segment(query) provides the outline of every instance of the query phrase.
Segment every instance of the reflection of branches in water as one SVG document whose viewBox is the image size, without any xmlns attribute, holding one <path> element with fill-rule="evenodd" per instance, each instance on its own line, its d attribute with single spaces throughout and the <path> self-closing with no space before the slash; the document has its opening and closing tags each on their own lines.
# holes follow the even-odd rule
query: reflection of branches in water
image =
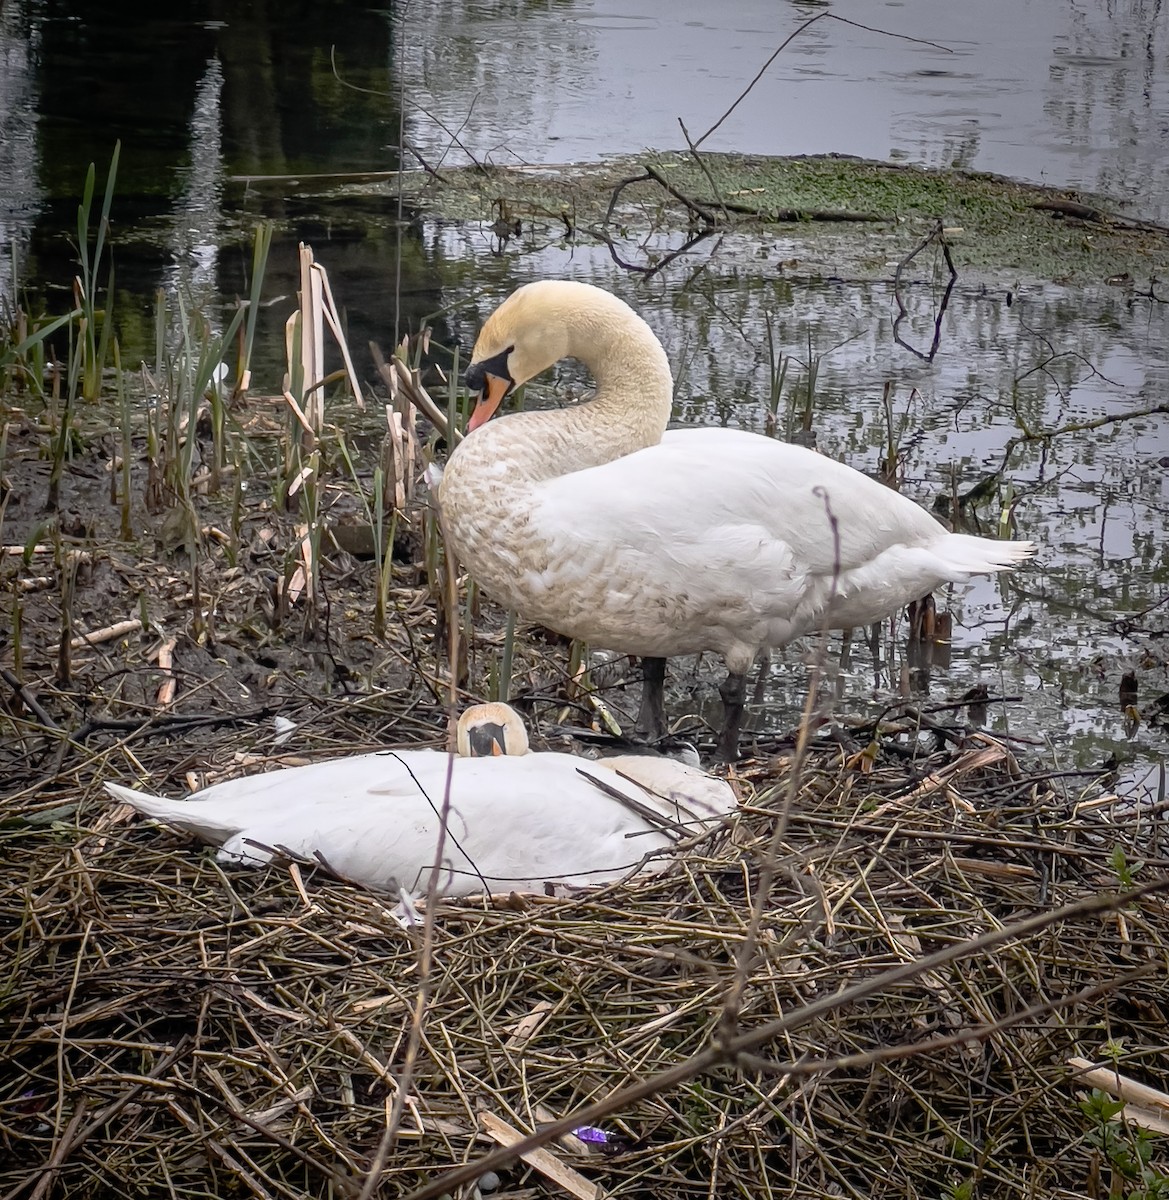
<svg viewBox="0 0 1169 1200">
<path fill-rule="evenodd" d="M 1162 403 L 1125 413 L 1105 415 L 1094 419 L 1077 422 L 1069 422 L 1054 429 L 1044 430 L 1030 428 L 1015 405 L 1015 414 L 1021 433 L 1009 439 L 1004 450 L 1003 463 L 999 470 L 1000 475 L 1005 470 L 1015 449 L 1024 444 L 1036 442 L 1048 442 L 1057 437 L 1069 433 L 1092 431 L 1106 426 L 1157 415 L 1169 414 L 1169 403 Z"/>
<path fill-rule="evenodd" d="M 465 115 L 457 130 L 451 130 L 441 119 L 416 101 L 406 98 L 403 93 L 396 97 L 389 93 L 362 87 L 351 82 L 342 76 L 336 63 L 336 46 L 330 46 L 330 62 L 334 79 L 343 87 L 362 94 L 373 95 L 389 99 L 397 98 L 403 111 L 408 106 L 416 110 L 433 123 L 450 139 L 436 166 L 428 164 L 414 146 L 406 141 L 400 134 L 399 140 L 401 147 L 413 155 L 427 173 L 437 180 L 441 180 L 438 170 L 453 146 L 457 146 L 469 159 L 477 171 L 487 174 L 487 168 L 469 149 L 461 140 L 460 136 L 470 120 L 478 99 L 478 92 L 473 97 Z"/>
<path fill-rule="evenodd" d="M 1054 385 L 1059 396 L 1066 403 L 1068 399 L 1059 382 L 1049 369 L 1052 364 L 1064 359 L 1070 359 L 1080 363 L 1087 368 L 1090 377 L 1095 377 L 1112 386 L 1118 388 L 1122 385 L 1101 373 L 1088 358 L 1074 350 L 1057 351 L 1050 339 L 1039 331 L 1020 321 L 1021 329 L 1047 348 L 1048 355 L 1034 366 L 1014 378 L 1013 383 L 1013 391 L 1032 374 L 1041 373 L 1048 377 Z M 1015 415 L 1021 427 L 1024 423 L 1016 408 Z"/>
<path fill-rule="evenodd" d="M 996 486 L 1008 469 L 1013 454 L 1020 446 L 1037 443 L 1045 450 L 1057 438 L 1067 434 L 1089 432 L 1109 426 L 1159 415 L 1169 415 L 1169 401 L 1122 413 L 1107 414 L 1094 418 L 1067 422 L 1053 428 L 1039 428 L 1031 425 L 1021 409 L 1019 385 L 1034 375 L 1041 375 L 1050 382 L 1064 406 L 1070 403 L 1069 389 L 1051 368 L 1064 359 L 1083 365 L 1088 373 L 1082 378 L 1095 378 L 1114 388 L 1121 388 L 1121 384 L 1105 375 L 1084 355 L 1074 350 L 1057 350 L 1048 337 L 1022 322 L 1021 328 L 1047 349 L 1046 356 L 1013 378 L 1010 403 L 1001 407 L 1008 408 L 1019 432 L 1009 438 L 1005 445 L 1001 464 L 985 476 L 969 491 L 958 497 L 960 508 L 983 498 Z M 962 404 L 955 412 L 955 420 L 966 406 Z M 1059 480 L 1059 476 L 1054 480 L 1044 480 L 1045 486 Z M 1077 386 L 1082 380 L 1076 378 L 1071 386 Z M 1061 475 L 1072 469 L 1068 467 Z"/>
<path fill-rule="evenodd" d="M 1109 623 L 1115 631 L 1123 636 L 1128 636 L 1136 632 L 1140 632 L 1154 638 L 1166 637 L 1169 631 L 1148 629 L 1139 624 L 1142 619 L 1169 603 L 1168 594 L 1140 611 L 1129 616 L 1111 619 Z"/>
<path fill-rule="evenodd" d="M 1021 599 L 1041 604 L 1053 614 L 1063 613 L 1076 617 L 1087 618 L 1104 626 L 1123 637 L 1141 634 L 1156 639 L 1169 636 L 1169 630 L 1147 628 L 1138 623 L 1144 618 L 1169 604 L 1169 595 L 1161 598 L 1138 612 L 1127 615 L 1117 614 L 1074 599 L 1063 599 L 1048 588 L 1029 588 L 1015 579 L 1011 579 L 1012 588 Z M 1073 585 L 1085 587 L 1085 580 L 1072 576 Z"/>
<path fill-rule="evenodd" d="M 1163 304 L 1169 303 L 1169 298 L 1158 295 L 1156 292 L 1157 277 L 1151 275 L 1150 279 L 1149 288 L 1143 292 L 1136 292 L 1135 295 Z"/>
<path fill-rule="evenodd" d="M 1006 468 L 1006 463 L 983 475 L 965 492 L 958 492 L 956 471 L 953 478 L 950 494 L 940 493 L 933 503 L 933 510 L 950 520 L 957 532 L 966 529 L 985 536 L 983 525 L 976 510 L 979 505 L 990 500 L 995 496 Z M 1010 510 L 1012 515 L 1024 499 L 1052 489 L 1069 478 L 1075 483 L 1083 483 L 1076 471 L 1076 464 L 1065 466 L 1049 477 L 1047 473 L 1046 446 L 1037 471 L 1037 482 L 1030 486 L 1021 487 L 1014 483 Z"/>
<path fill-rule="evenodd" d="M 950 53 L 954 52 L 950 48 L 934 42 L 865 25 L 831 13 L 820 13 L 802 23 L 782 42 L 766 61 L 743 91 L 731 105 L 705 133 L 690 145 L 693 151 L 710 137 L 734 111 L 753 89 L 782 51 L 811 26 L 822 20 L 835 20 L 862 30 L 927 46 Z"/>
<path fill-rule="evenodd" d="M 667 253 L 653 265 L 643 265 L 630 262 L 622 257 L 614 240 L 602 229 L 590 228 L 587 232 L 607 247 L 614 262 L 623 269 L 643 275 L 648 278 L 655 275 L 671 262 L 687 253 L 692 248 L 715 232 L 714 228 L 705 228 L 692 235 L 684 244 Z"/>
<path fill-rule="evenodd" d="M 957 274 L 940 217 L 920 242 L 900 260 L 894 273 L 893 284 L 894 295 L 898 308 L 898 314 L 893 323 L 893 337 L 897 343 L 924 361 L 932 362 L 937 352 L 940 342 L 942 322 L 957 279 Z M 904 268 L 935 240 L 939 243 L 949 272 L 949 280 L 936 314 L 933 339 L 928 353 L 919 350 L 904 340 L 900 333 L 900 327 L 908 313 L 902 298 L 901 278 Z"/>
</svg>

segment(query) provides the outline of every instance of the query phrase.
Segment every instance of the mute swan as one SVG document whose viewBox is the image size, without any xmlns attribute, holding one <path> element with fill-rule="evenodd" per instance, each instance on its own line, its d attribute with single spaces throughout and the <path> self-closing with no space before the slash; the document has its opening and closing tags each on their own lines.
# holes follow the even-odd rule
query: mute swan
<svg viewBox="0 0 1169 1200">
<path fill-rule="evenodd" d="M 663 687 L 666 656 L 712 650 L 722 654 L 730 674 L 721 689 L 726 715 L 718 756 L 732 761 L 736 756 L 748 671 L 758 652 L 821 627 L 846 628 L 876 622 L 947 581 L 1012 567 L 1034 553 L 1034 545 L 951 533 L 918 505 L 859 472 L 805 448 L 744 431 L 710 428 L 665 432 L 672 401 L 672 378 L 665 352 L 650 327 L 621 300 L 589 284 L 541 280 L 521 287 L 498 307 L 481 329 L 466 375 L 467 388 L 480 395 L 465 437 L 449 458 L 438 493 L 449 539 L 471 576 L 496 599 L 523 617 L 602 648 L 643 657 L 646 674 L 638 730 L 657 737 L 665 731 Z M 595 399 L 563 410 L 521 412 L 486 425 L 508 393 L 563 358 L 579 359 L 595 377 Z"/>
<path fill-rule="evenodd" d="M 542 891 L 547 882 L 584 886 L 621 878 L 647 855 L 714 824 L 737 803 L 730 784 L 672 760 L 637 756 L 589 760 L 562 753 L 529 753 L 526 732 L 518 715 L 506 705 L 482 705 L 466 710 L 458 725 L 459 755 L 453 761 L 442 892 L 452 896 L 513 889 Z M 170 800 L 106 782 L 107 792 L 141 812 L 221 846 L 219 858 L 255 864 L 270 862 L 273 850 L 284 849 L 304 857 L 318 855 L 336 872 L 353 881 L 391 890 L 424 888 L 434 859 L 450 756 L 434 749 L 362 754 L 225 781 L 182 800 Z M 668 859 L 657 858 L 645 866 L 646 873 L 663 869 Z"/>
</svg>

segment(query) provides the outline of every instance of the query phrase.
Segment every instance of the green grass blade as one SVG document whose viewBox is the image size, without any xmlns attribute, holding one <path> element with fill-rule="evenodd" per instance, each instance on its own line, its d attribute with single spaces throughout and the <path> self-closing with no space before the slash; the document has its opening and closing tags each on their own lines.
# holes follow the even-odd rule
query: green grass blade
<svg viewBox="0 0 1169 1200">
<path fill-rule="evenodd" d="M 115 183 L 120 155 L 120 139 L 115 144 L 108 172 L 100 219 L 95 241 L 95 247 L 93 265 L 95 275 L 102 256 L 109 224 L 109 218 L 112 207 Z"/>
<path fill-rule="evenodd" d="M 82 275 L 82 286 L 85 297 L 91 297 L 91 282 L 88 237 L 88 231 L 96 174 L 95 164 L 90 162 L 87 174 L 81 202 L 78 209 L 78 250 Z"/>
</svg>

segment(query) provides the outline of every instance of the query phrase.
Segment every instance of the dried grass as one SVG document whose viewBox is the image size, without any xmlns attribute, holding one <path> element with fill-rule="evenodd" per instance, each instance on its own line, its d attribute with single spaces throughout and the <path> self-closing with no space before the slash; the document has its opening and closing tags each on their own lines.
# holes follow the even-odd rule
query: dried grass
<svg viewBox="0 0 1169 1200">
<path fill-rule="evenodd" d="M 1 899 L 0 1196 L 357 1196 L 387 1124 L 415 1001 L 420 932 L 402 929 L 390 912 L 394 901 L 294 865 L 260 871 L 221 867 L 209 853 L 110 808 L 97 794 L 106 759 L 98 754 L 61 786 L 83 803 L 49 824 L 43 799 L 9 805 Z M 904 981 L 821 1016 L 757 1050 L 771 1062 L 804 1064 L 788 1074 L 744 1059 L 622 1108 L 602 1123 L 613 1144 L 603 1154 L 570 1137 L 548 1147 L 558 1162 L 607 1194 L 629 1197 L 935 1197 L 952 1193 L 1035 1198 L 1108 1193 L 1110 1165 L 1091 1142 L 1092 1123 L 1078 1107 L 1068 1056 L 1100 1061 L 1106 1041 L 1121 1046 L 1124 1071 L 1149 1086 L 1165 1087 L 1167 909 L 1160 893 L 1111 913 L 1084 915 Z M 787 758 L 775 757 L 745 771 L 743 812 L 660 879 L 572 898 L 441 903 L 433 927 L 433 972 L 413 1090 L 377 1196 L 401 1196 L 495 1145 L 487 1129 L 528 1131 L 683 1061 L 715 1040 L 749 915 L 749 900 L 786 782 Z M 958 736 L 937 751 L 908 724 L 884 731 L 872 770 L 844 763 L 838 748 L 813 747 L 779 852 L 775 882 L 737 1024 L 746 1031 L 877 973 L 1017 920 L 1118 887 L 1118 846 L 1144 879 L 1165 872 L 1159 815 L 1059 791 L 1060 780 L 1024 770 L 1001 743 Z M 518 1164 L 503 1172 L 502 1196 L 572 1195 L 541 1170 Z M 210 758 L 237 746 L 238 734 L 222 734 L 204 749 Z M 810 1062 L 858 1056 L 831 1071 Z"/>
</svg>

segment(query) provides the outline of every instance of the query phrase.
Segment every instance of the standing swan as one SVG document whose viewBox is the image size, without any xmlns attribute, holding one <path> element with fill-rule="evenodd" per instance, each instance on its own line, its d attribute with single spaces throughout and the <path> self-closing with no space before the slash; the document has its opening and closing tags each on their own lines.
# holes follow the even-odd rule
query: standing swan
<svg viewBox="0 0 1169 1200">
<path fill-rule="evenodd" d="M 453 896 L 512 889 L 543 891 L 545 884 L 591 885 L 623 877 L 651 853 L 668 851 L 675 843 L 714 824 L 736 806 L 731 785 L 670 759 L 633 756 L 588 761 L 564 753 L 528 753 L 527 735 L 519 716 L 507 705 L 476 705 L 461 716 L 458 728 L 459 757 L 428 749 L 369 753 L 228 780 L 181 800 L 170 800 L 106 782 L 107 792 L 141 812 L 221 847 L 220 859 L 265 864 L 279 848 L 310 859 L 316 855 L 349 880 L 389 890 L 425 888 L 435 856 L 449 769 L 450 801 L 441 891 Z M 670 858 L 663 852 L 644 865 L 646 873 L 663 870 Z"/>
<path fill-rule="evenodd" d="M 1002 542 L 949 532 L 913 501 L 817 452 L 748 432 L 711 428 L 665 432 L 672 404 L 672 377 L 664 350 L 649 326 L 621 300 L 589 284 L 543 280 L 519 288 L 488 318 L 477 340 L 465 382 L 479 397 L 466 437 L 451 456 L 438 491 L 449 538 L 474 580 L 520 616 L 603 648 L 644 657 L 646 682 L 637 728 L 653 737 L 664 732 L 664 658 L 710 650 L 721 653 L 730 672 L 720 691 L 727 711 L 718 757 L 735 759 L 748 671 L 757 653 L 820 627 L 845 628 L 873 623 L 945 583 L 1011 567 L 1035 553 L 1031 542 Z M 508 393 L 563 358 L 579 359 L 595 377 L 595 399 L 568 409 L 517 413 L 485 425 Z"/>
</svg>

